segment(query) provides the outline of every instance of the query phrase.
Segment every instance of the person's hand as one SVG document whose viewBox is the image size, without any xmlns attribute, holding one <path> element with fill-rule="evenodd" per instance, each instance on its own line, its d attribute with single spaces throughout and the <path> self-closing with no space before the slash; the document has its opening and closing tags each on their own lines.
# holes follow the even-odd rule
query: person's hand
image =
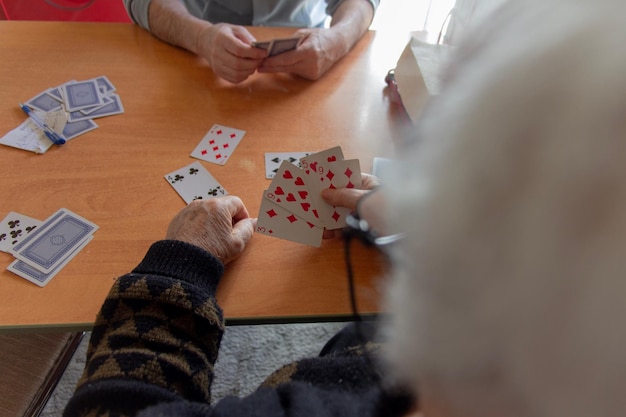
<svg viewBox="0 0 626 417">
<path fill-rule="evenodd" d="M 302 35 L 306 36 L 303 42 L 295 49 L 281 54 L 266 58 L 257 70 L 264 73 L 281 72 L 291 73 L 310 80 L 317 80 L 338 60 L 345 54 L 345 47 L 332 35 L 335 33 L 328 29 L 300 29 L 293 36 Z"/>
<path fill-rule="evenodd" d="M 209 252 L 225 264 L 237 258 L 243 251 L 254 232 L 256 219 L 250 218 L 247 210 L 240 198 L 231 195 L 205 200 L 196 200 L 179 212 L 170 223 L 166 235 L 166 239 L 183 241 L 199 247 Z"/>
<path fill-rule="evenodd" d="M 254 47 L 250 44 L 256 40 L 244 27 L 230 24 L 221 23 L 208 26 L 201 32 L 197 42 L 197 48 L 198 54 L 206 59 L 216 75 L 228 81 L 235 83 L 242 82 L 255 72 L 267 54 L 265 50 Z"/>
<path fill-rule="evenodd" d="M 328 203 L 334 206 L 347 208 L 354 211 L 356 209 L 358 201 L 366 194 L 379 185 L 380 181 L 377 177 L 365 173 L 361 173 L 362 185 L 360 189 L 350 188 L 343 188 L 337 189 L 329 188 L 322 190 L 322 198 Z M 332 238 L 336 236 L 335 230 L 324 230 L 323 238 L 326 239 Z"/>
</svg>

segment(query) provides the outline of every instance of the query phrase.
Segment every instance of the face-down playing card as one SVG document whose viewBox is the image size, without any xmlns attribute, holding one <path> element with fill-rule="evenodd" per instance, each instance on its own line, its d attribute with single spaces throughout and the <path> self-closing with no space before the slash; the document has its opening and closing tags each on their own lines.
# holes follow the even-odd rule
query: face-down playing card
<svg viewBox="0 0 626 417">
<path fill-rule="evenodd" d="M 203 138 L 192 152 L 191 156 L 195 158 L 222 165 L 226 163 L 245 134 L 245 131 L 215 124 Z"/>
<path fill-rule="evenodd" d="M 256 228 L 256 232 L 270 236 L 287 240 L 317 247 L 321 246 L 323 229 L 297 216 L 293 213 L 264 197 L 269 191 L 265 190 L 258 216 Z"/>
<path fill-rule="evenodd" d="M 228 193 L 222 186 L 204 167 L 200 162 L 195 162 L 191 164 L 166 175 L 165 178 L 187 204 L 199 199 L 205 199 L 227 195 Z"/>
</svg>

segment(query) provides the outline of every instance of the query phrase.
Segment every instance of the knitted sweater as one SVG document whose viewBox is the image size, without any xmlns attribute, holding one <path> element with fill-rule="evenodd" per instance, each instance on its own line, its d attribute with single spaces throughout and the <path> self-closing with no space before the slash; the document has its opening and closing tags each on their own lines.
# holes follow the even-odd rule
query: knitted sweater
<svg viewBox="0 0 626 417">
<path fill-rule="evenodd" d="M 213 380 L 213 369 L 224 328 L 222 312 L 215 299 L 215 293 L 224 269 L 221 262 L 204 250 L 179 241 L 161 241 L 152 245 L 142 262 L 130 273 L 119 278 L 110 291 L 97 317 L 89 344 L 86 367 L 75 392 L 64 412 L 65 417 L 92 416 L 231 416 L 352 416 L 403 415 L 409 401 L 388 396 L 380 387 L 380 377 L 360 347 L 352 347 L 320 357 L 303 360 L 283 367 L 272 375 L 261 388 L 245 398 L 228 397 L 211 405 L 210 387 Z"/>
</svg>

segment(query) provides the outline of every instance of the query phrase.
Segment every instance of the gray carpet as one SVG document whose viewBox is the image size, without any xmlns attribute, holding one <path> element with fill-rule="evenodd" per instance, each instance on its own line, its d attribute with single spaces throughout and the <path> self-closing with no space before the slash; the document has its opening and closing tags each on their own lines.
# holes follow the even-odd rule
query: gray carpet
<svg viewBox="0 0 626 417">
<path fill-rule="evenodd" d="M 279 367 L 294 360 L 317 355 L 327 340 L 346 324 L 340 323 L 318 323 L 314 324 L 265 325 L 247 326 L 231 326 L 227 327 L 223 338 L 215 371 L 215 379 L 212 391 L 214 402 L 228 395 L 242 396 L 253 392 L 266 377 Z M 87 344 L 90 334 L 87 333 L 42 413 L 41 417 L 59 417 L 72 393 L 84 367 Z"/>
</svg>

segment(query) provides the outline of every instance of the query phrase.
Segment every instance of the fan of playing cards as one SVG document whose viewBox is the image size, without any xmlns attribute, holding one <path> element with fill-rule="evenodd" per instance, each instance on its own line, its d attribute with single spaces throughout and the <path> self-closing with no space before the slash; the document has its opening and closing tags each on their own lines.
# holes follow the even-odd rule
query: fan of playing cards
<svg viewBox="0 0 626 417">
<path fill-rule="evenodd" d="M 340 147 L 335 147 L 318 153 L 310 154 L 301 158 L 299 167 L 285 159 L 281 162 L 268 189 L 264 191 L 263 198 L 258 216 L 256 231 L 262 234 L 318 247 L 321 246 L 323 229 L 331 230 L 345 227 L 345 218 L 350 212 L 348 208 L 335 207 L 325 202 L 321 196 L 321 191 L 326 188 L 362 188 L 360 165 L 357 159 L 345 160 Z"/>
</svg>

